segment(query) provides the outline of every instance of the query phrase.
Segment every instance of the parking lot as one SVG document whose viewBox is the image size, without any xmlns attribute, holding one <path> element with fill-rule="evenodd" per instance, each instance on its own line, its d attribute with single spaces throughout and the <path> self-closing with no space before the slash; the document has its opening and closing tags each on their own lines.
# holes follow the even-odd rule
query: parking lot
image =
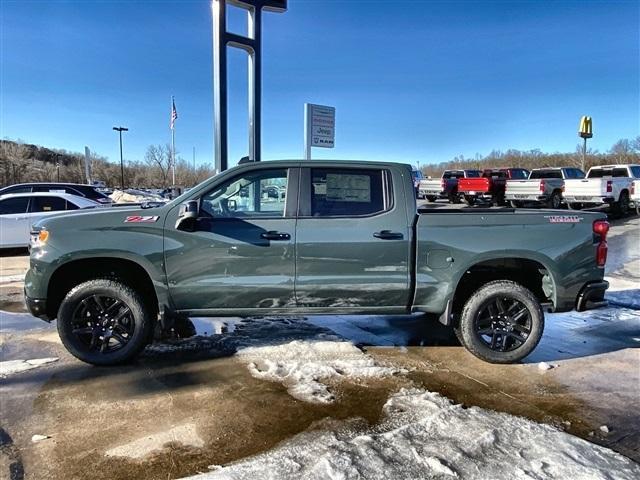
<svg viewBox="0 0 640 480">
<path fill-rule="evenodd" d="M 362 432 L 384 422 L 384 404 L 404 387 L 440 393 L 454 402 L 517 415 L 552 426 L 614 450 L 640 462 L 640 370 L 640 289 L 640 217 L 612 220 L 607 278 L 611 283 L 608 308 L 590 312 L 547 315 L 545 336 L 537 350 L 520 365 L 491 365 L 472 357 L 436 319 L 419 316 L 373 317 L 329 316 L 302 318 L 194 319 L 197 338 L 149 347 L 136 364 L 102 369 L 81 363 L 67 353 L 59 342 L 55 327 L 27 315 L 22 304 L 22 279 L 29 263 L 25 251 L 6 252 L 0 259 L 0 345 L 3 362 L 47 358 L 53 362 L 17 373 L 0 371 L 3 394 L 0 416 L 0 471 L 4 478 L 177 478 L 209 471 L 272 449 L 304 432 L 324 432 L 344 428 Z M 333 375 L 308 374 L 309 368 L 332 369 Z M 429 208 L 443 208 L 446 204 L 437 202 Z"/>
</svg>

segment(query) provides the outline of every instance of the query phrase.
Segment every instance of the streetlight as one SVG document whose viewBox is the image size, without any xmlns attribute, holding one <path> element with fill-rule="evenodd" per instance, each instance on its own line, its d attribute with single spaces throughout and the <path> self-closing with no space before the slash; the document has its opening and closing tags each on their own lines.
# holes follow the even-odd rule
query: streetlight
<svg viewBox="0 0 640 480">
<path fill-rule="evenodd" d="M 123 160 L 122 139 L 122 132 L 124 131 L 128 131 L 128 128 L 124 127 L 113 127 L 113 130 L 119 132 L 120 151 L 121 169 L 121 189 L 124 190 L 124 175 Z"/>
</svg>

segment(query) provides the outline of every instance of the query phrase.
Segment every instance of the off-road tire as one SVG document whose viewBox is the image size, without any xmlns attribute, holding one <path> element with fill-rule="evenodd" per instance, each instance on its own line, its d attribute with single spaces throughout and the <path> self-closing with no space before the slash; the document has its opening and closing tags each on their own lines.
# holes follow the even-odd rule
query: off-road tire
<svg viewBox="0 0 640 480">
<path fill-rule="evenodd" d="M 151 314 L 151 310 L 137 293 L 130 287 L 112 279 L 94 279 L 80 284 L 73 288 L 62 301 L 57 314 L 57 327 L 62 343 L 69 352 L 81 361 L 95 365 L 107 366 L 125 363 L 136 357 L 150 341 L 154 323 Z M 133 321 L 133 333 L 129 336 L 126 344 L 115 351 L 102 353 L 98 351 L 88 349 L 72 331 L 74 327 L 74 314 L 82 302 L 95 295 L 107 296 L 123 303 L 130 311 L 128 318 Z"/>
<path fill-rule="evenodd" d="M 504 364 L 516 363 L 524 358 L 533 351 L 541 339 L 544 327 L 544 314 L 539 302 L 532 292 L 518 283 L 506 280 L 499 280 L 488 283 L 476 291 L 465 304 L 458 324 L 454 329 L 456 335 L 464 347 L 475 356 L 489 363 Z M 499 297 L 517 300 L 528 310 L 531 322 L 531 329 L 524 343 L 514 350 L 501 352 L 494 350 L 487 346 L 475 330 L 476 318 L 490 301 Z"/>
<path fill-rule="evenodd" d="M 428 202 L 432 203 L 436 202 L 437 198 L 436 196 L 427 196 L 425 197 L 428 201 Z"/>
</svg>

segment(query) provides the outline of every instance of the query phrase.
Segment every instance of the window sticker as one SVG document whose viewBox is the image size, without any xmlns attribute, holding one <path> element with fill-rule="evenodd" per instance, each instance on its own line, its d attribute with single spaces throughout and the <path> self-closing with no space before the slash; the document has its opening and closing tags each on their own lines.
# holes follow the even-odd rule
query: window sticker
<svg viewBox="0 0 640 480">
<path fill-rule="evenodd" d="M 326 178 L 326 200 L 345 202 L 371 202 L 371 181 L 369 175 L 360 175 L 338 174 L 327 173 Z"/>
</svg>

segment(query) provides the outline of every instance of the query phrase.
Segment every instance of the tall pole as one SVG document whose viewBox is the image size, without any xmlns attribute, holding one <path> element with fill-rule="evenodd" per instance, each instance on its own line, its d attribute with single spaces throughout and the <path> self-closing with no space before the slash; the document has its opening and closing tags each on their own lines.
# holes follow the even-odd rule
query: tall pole
<svg viewBox="0 0 640 480">
<path fill-rule="evenodd" d="M 124 127 L 113 127 L 113 131 L 114 130 L 119 132 L 120 158 L 121 164 L 121 189 L 124 190 L 124 177 L 123 156 L 122 135 L 123 130 L 124 131 L 128 131 L 128 128 Z"/>
<path fill-rule="evenodd" d="M 172 171 L 172 186 L 176 186 L 175 173 L 175 128 L 171 130 L 172 136 L 172 151 L 171 155 Z"/>
</svg>

